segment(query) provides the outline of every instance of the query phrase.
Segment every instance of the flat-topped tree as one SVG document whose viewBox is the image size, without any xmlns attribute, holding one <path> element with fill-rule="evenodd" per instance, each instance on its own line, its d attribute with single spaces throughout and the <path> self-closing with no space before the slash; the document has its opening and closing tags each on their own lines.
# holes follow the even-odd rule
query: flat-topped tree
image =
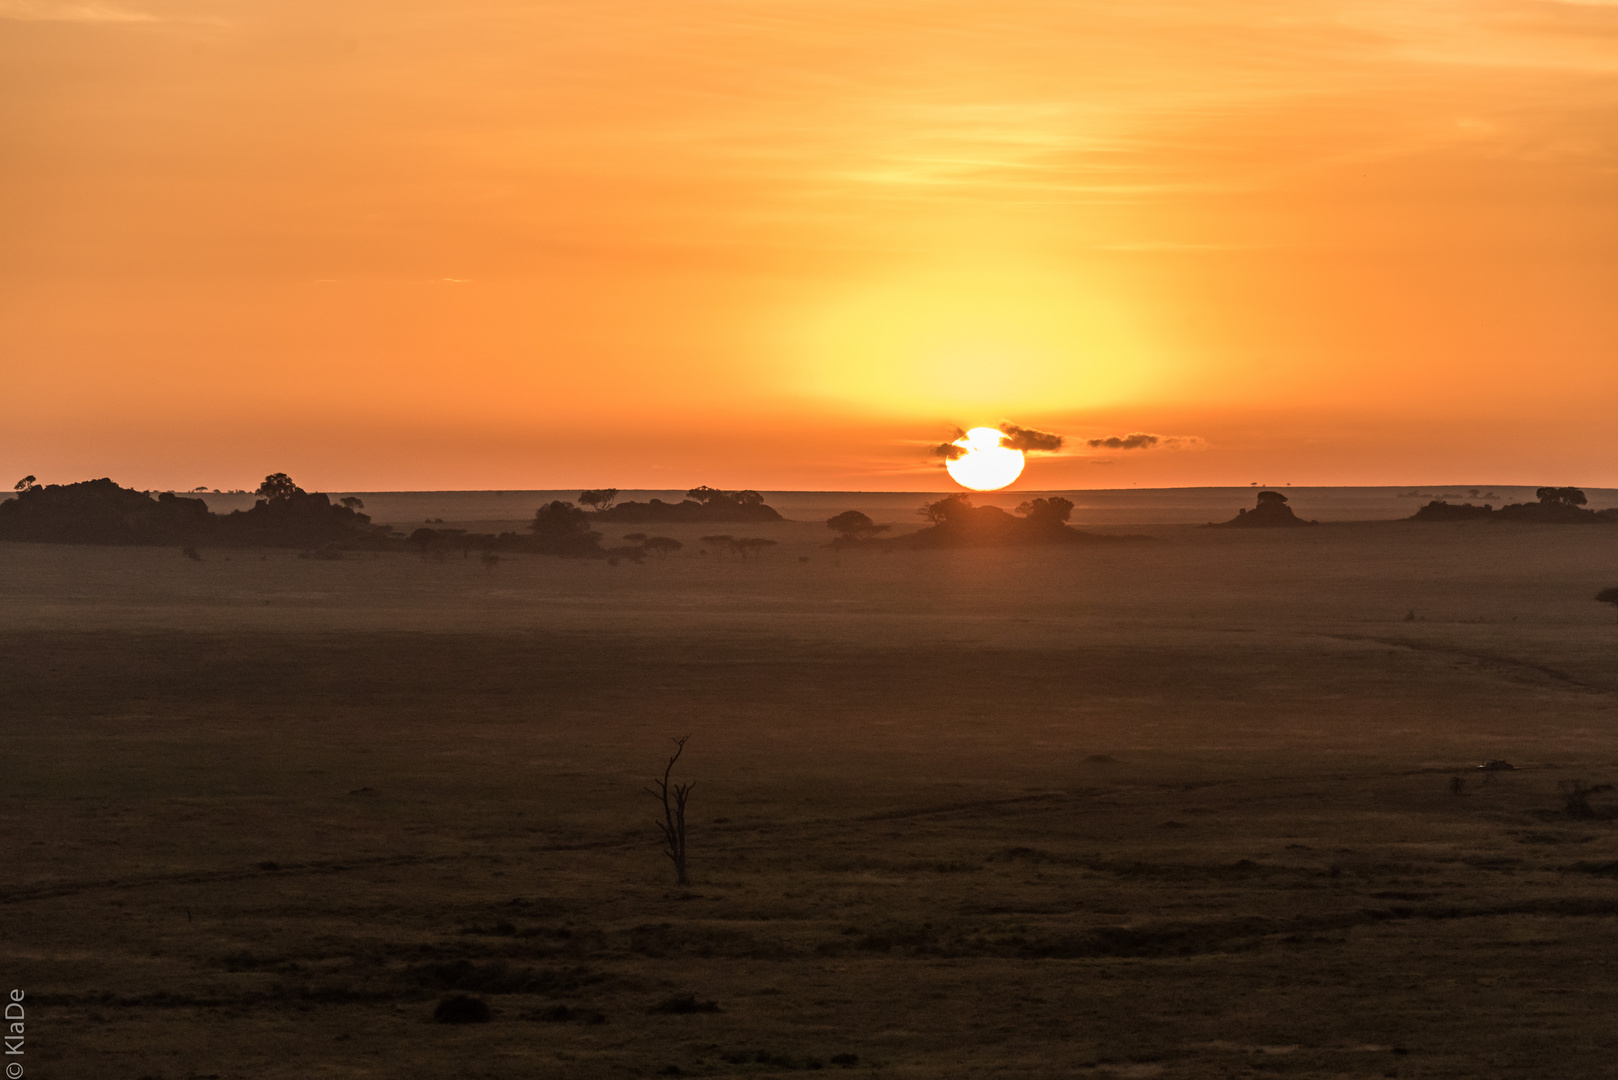
<svg viewBox="0 0 1618 1080">
<path fill-rule="evenodd" d="M 668 554 L 683 548 L 683 543 L 674 538 L 663 536 L 652 536 L 641 541 L 641 547 L 645 550 L 654 554 L 661 558 L 666 558 Z"/>
</svg>

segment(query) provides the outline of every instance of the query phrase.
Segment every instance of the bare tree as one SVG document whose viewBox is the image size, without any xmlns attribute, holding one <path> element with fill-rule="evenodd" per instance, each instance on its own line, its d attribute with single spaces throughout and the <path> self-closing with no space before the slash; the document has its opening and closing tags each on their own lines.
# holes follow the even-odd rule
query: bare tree
<svg viewBox="0 0 1618 1080">
<path fill-rule="evenodd" d="M 678 886 L 689 886 L 686 857 L 686 831 L 685 814 L 688 795 L 695 783 L 671 783 L 670 778 L 674 766 L 679 759 L 690 736 L 682 736 L 671 740 L 677 748 L 668 760 L 662 777 L 653 781 L 654 787 L 645 788 L 646 792 L 661 801 L 665 820 L 656 823 L 664 837 L 665 853 L 675 865 Z"/>
</svg>

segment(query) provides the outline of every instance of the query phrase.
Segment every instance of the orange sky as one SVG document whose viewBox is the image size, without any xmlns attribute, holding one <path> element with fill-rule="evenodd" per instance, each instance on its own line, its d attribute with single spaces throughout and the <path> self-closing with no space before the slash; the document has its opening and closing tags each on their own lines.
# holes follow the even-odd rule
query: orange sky
<svg viewBox="0 0 1618 1080">
<path fill-rule="evenodd" d="M 895 489 L 949 486 L 925 450 L 959 426 L 1011 421 L 1064 433 L 1079 451 L 1033 461 L 1020 487 L 1278 483 L 1618 483 L 1618 0 L 1130 0 L 523 0 L 358 0 L 0 0 L 0 464 L 52 483 L 108 474 L 135 487 L 249 486 L 274 469 L 320 489 L 722 486 Z M 1082 440 L 1140 431 L 1184 437 L 1175 448 L 1092 453 Z"/>
</svg>

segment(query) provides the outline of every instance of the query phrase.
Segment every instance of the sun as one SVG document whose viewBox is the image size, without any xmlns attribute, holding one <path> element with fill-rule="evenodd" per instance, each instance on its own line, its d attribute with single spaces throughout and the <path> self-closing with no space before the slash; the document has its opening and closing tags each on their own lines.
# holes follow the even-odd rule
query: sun
<svg viewBox="0 0 1618 1080">
<path fill-rule="evenodd" d="M 1023 470 L 1025 462 L 1023 452 L 1004 445 L 1004 436 L 999 430 L 989 427 L 977 427 L 968 431 L 951 444 L 963 451 L 960 456 L 947 460 L 946 467 L 952 478 L 964 487 L 978 491 L 988 491 L 1003 488 L 1015 481 Z"/>
</svg>

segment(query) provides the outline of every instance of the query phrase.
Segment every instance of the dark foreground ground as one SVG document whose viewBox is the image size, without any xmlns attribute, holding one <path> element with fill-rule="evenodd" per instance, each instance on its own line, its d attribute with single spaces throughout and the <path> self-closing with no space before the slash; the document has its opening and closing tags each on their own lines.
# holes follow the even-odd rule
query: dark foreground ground
<svg viewBox="0 0 1618 1080">
<path fill-rule="evenodd" d="M 922 554 L 839 561 L 786 530 L 773 562 L 745 566 L 690 559 L 654 566 L 300 561 L 285 553 L 191 564 L 171 552 L 10 547 L 0 551 L 0 853 L 0 973 L 28 994 L 26 1066 L 37 1077 L 609 1077 L 850 1072 L 881 1076 L 1441 1077 L 1611 1075 L 1618 1043 L 1618 821 L 1568 817 L 1557 783 L 1618 781 L 1618 626 L 1588 596 L 1618 578 L 1608 540 L 1564 531 L 1411 531 L 1315 529 L 1308 538 L 1170 532 L 1148 551 Z M 660 766 L 668 736 L 690 733 L 692 887 L 675 889 L 641 786 Z M 433 1024 L 434 1004 L 459 990 L 491 1005 L 488 1024 Z M 1498 756 L 1520 767 L 1489 782 L 1463 767 Z"/>
</svg>

